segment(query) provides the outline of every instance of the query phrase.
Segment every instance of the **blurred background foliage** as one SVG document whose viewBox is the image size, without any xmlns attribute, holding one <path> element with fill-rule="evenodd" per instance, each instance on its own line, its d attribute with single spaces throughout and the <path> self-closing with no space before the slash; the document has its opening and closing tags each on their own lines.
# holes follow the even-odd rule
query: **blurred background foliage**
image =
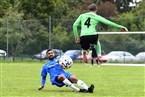
<svg viewBox="0 0 145 97">
<path fill-rule="evenodd" d="M 12 56 L 27 55 L 32 55 L 41 51 L 48 48 L 56 48 L 61 49 L 65 51 L 69 49 L 80 49 L 80 45 L 74 42 L 74 37 L 72 31 L 72 25 L 76 18 L 81 14 L 88 11 L 87 6 L 92 3 L 96 3 L 98 6 L 98 14 L 105 18 L 122 25 L 127 27 L 131 31 L 145 31 L 145 0 L 141 2 L 135 2 L 136 6 L 130 8 L 129 3 L 133 0 L 1 0 L 0 3 L 0 49 L 8 51 L 8 54 Z M 143 34 L 130 35 L 100 35 L 100 40 L 102 47 L 102 49 L 109 53 L 112 50 L 126 50 L 134 54 L 135 54 L 141 51 L 145 51 L 145 35 Z M 122 31 L 119 29 L 113 28 L 100 23 L 97 27 L 97 31 L 102 32 L 107 31 L 105 32 L 116 31 Z"/>
</svg>

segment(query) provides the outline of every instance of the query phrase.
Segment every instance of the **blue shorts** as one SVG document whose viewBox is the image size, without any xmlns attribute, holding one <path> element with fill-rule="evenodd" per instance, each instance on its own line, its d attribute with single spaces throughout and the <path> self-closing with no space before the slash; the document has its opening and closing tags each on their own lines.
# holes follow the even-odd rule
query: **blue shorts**
<svg viewBox="0 0 145 97">
<path fill-rule="evenodd" d="M 58 82 L 57 79 L 57 77 L 61 74 L 57 75 L 52 78 L 51 77 L 51 81 L 52 85 L 57 85 L 55 86 L 61 87 L 65 85 L 63 82 Z M 68 72 L 64 72 L 66 73 L 60 73 L 63 74 L 68 80 L 72 74 Z"/>
</svg>

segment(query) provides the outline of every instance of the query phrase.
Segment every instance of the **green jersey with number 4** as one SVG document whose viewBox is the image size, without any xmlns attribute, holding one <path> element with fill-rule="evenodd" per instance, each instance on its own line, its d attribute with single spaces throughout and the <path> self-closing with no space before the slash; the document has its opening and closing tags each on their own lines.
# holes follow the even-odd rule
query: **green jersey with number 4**
<svg viewBox="0 0 145 97">
<path fill-rule="evenodd" d="M 73 26 L 73 31 L 75 38 L 79 37 L 78 30 L 78 26 L 81 25 L 81 31 L 80 36 L 95 35 L 97 34 L 96 29 L 96 27 L 99 22 L 104 24 L 118 28 L 122 28 L 124 26 L 119 25 L 104 18 L 92 12 L 88 12 L 88 13 L 81 14 L 74 23 Z"/>
</svg>

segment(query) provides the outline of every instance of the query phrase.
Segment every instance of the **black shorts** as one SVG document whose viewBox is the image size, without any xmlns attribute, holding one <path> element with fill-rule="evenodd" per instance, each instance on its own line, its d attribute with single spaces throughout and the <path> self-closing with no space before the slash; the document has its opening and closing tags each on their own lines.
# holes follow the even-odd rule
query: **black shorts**
<svg viewBox="0 0 145 97">
<path fill-rule="evenodd" d="M 88 50 L 90 48 L 90 44 L 94 44 L 97 45 L 98 39 L 98 34 L 96 35 L 91 35 L 85 36 L 81 36 L 80 39 L 81 48 L 84 50 Z"/>
</svg>

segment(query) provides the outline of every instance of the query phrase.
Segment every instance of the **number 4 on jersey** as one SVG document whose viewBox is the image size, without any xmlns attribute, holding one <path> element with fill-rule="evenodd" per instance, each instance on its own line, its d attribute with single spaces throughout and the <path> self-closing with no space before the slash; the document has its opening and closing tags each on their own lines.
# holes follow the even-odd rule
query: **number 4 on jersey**
<svg viewBox="0 0 145 97">
<path fill-rule="evenodd" d="M 85 21 L 84 25 L 86 25 L 89 29 L 90 24 L 91 26 L 90 22 L 91 18 L 89 18 Z"/>
</svg>

